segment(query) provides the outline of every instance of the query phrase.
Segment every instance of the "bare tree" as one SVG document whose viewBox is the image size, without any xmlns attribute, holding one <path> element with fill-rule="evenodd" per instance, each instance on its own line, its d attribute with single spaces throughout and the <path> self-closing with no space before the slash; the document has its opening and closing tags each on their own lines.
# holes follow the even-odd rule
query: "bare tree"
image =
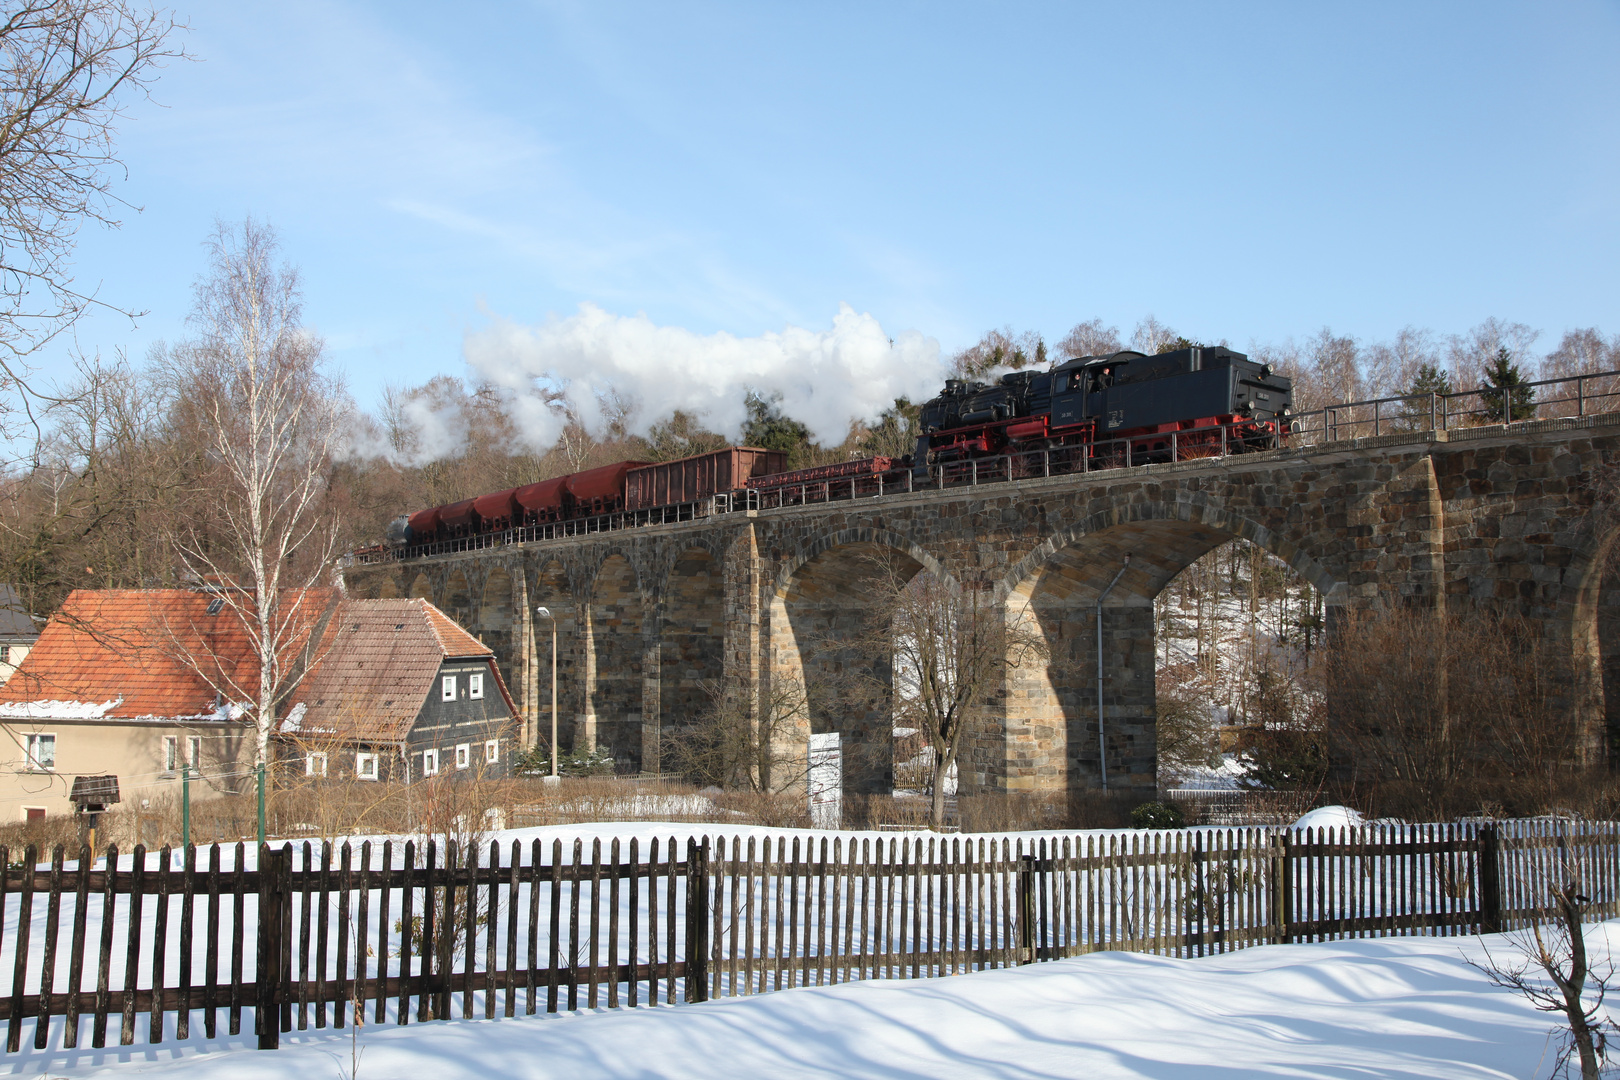
<svg viewBox="0 0 1620 1080">
<path fill-rule="evenodd" d="M 871 665 L 869 679 L 882 679 L 879 693 L 888 693 L 890 670 L 895 685 L 893 727 L 914 729 L 922 734 L 930 757 L 931 824 L 936 828 L 944 824 L 947 780 L 956 765 L 968 733 L 981 719 L 982 710 L 1009 671 L 1048 656 L 1046 643 L 1031 619 L 1007 618 L 984 590 L 957 586 L 885 550 L 869 556 L 869 582 L 874 595 L 863 649 L 891 656 L 892 664 Z"/>
<path fill-rule="evenodd" d="M 1563 1015 L 1563 1023 L 1558 1030 L 1564 1036 L 1554 1071 L 1565 1072 L 1572 1058 L 1579 1062 L 1581 1080 L 1599 1080 L 1606 1055 L 1608 1035 L 1617 1029 L 1603 1007 L 1615 975 L 1613 961 L 1593 966 L 1588 954 L 1584 928 L 1585 913 L 1592 901 L 1582 893 L 1575 867 L 1565 865 L 1564 879 L 1548 889 L 1552 903 L 1551 928 L 1544 930 L 1539 920 L 1511 937 L 1515 959 L 1499 958 L 1486 948 L 1484 962 L 1469 961 L 1486 974 L 1494 985 L 1521 993 L 1538 1011 Z"/>
<path fill-rule="evenodd" d="M 8 4 L 0 28 L 0 369 L 9 388 L 22 390 L 22 406 L 31 411 L 24 358 L 73 322 L 94 297 L 75 286 L 70 261 L 79 228 L 87 221 L 115 227 L 111 179 L 123 168 L 114 148 L 114 135 L 129 93 L 145 94 L 163 61 L 185 55 L 169 44 L 179 26 L 169 15 L 121 0 L 22 0 Z"/>
<path fill-rule="evenodd" d="M 1319 665 L 1323 706 L 1336 781 L 1377 812 L 1437 821 L 1461 812 L 1540 813 L 1559 806 L 1581 787 L 1578 778 L 1585 767 L 1580 730 L 1562 695 L 1562 667 L 1531 626 L 1513 618 L 1481 613 L 1440 614 L 1399 611 L 1346 620 L 1334 633 Z"/>
<path fill-rule="evenodd" d="M 1620 334 L 1607 338 L 1595 327 L 1565 332 L 1558 348 L 1544 358 L 1541 375 L 1547 380 L 1594 374 L 1620 369 Z M 1611 377 L 1582 380 L 1578 402 L 1569 399 L 1577 397 L 1574 385 L 1554 386 L 1549 411 L 1554 416 L 1575 415 L 1577 410 L 1586 413 L 1615 411 L 1620 408 L 1620 377 Z"/>
<path fill-rule="evenodd" d="M 1163 345 L 1175 341 L 1179 335 L 1174 329 L 1159 322 L 1153 315 L 1149 314 L 1138 323 L 1133 333 L 1131 344 L 1132 349 L 1150 355 L 1156 354 Z"/>
<path fill-rule="evenodd" d="M 957 353 L 952 359 L 951 372 L 954 377 L 973 379 L 982 377 L 999 368 L 1021 369 L 1032 366 L 1044 368 L 1047 362 L 1047 348 L 1039 334 L 1033 331 L 1015 333 L 1010 326 L 1002 329 L 989 331 L 975 344 Z"/>
<path fill-rule="evenodd" d="M 175 551 L 185 567 L 201 581 L 226 585 L 218 595 L 244 625 L 257 665 L 248 677 L 218 676 L 230 684 L 214 687 L 229 700 L 245 704 L 256 729 L 256 763 L 266 763 L 277 710 L 308 666 L 304 652 L 317 616 L 308 589 L 326 579 L 334 551 L 337 522 L 322 511 L 327 475 L 346 411 L 342 386 L 324 370 L 322 340 L 302 325 L 302 299 L 297 270 L 274 262 L 279 249 L 272 229 L 248 219 L 239 226 L 218 226 L 210 244 L 210 272 L 198 281 L 191 323 L 198 336 L 170 350 L 162 361 L 178 397 L 205 438 L 217 471 L 216 520 L 208 530 L 188 521 L 174 532 Z M 212 675 L 218 664 L 194 665 Z"/>
<path fill-rule="evenodd" d="M 1452 336 L 1448 343 L 1448 356 L 1453 384 L 1460 389 L 1474 389 L 1481 385 L 1485 371 L 1504 348 L 1512 361 L 1524 366 L 1531 379 L 1535 378 L 1535 365 L 1531 350 L 1540 332 L 1524 324 L 1509 322 L 1490 316 L 1466 334 Z"/>
<path fill-rule="evenodd" d="M 758 714 L 724 682 L 708 681 L 702 686 L 711 703 L 689 724 L 671 727 L 663 733 L 664 753 L 675 769 L 694 783 L 764 793 L 788 790 L 804 778 L 807 759 L 800 742 L 794 738 L 806 709 L 807 698 L 803 683 L 777 674 L 759 703 Z"/>
<path fill-rule="evenodd" d="M 1121 347 L 1117 327 L 1106 326 L 1101 318 L 1094 318 L 1075 325 L 1057 346 L 1059 354 L 1064 358 L 1105 355 L 1119 351 Z"/>
<path fill-rule="evenodd" d="M 1407 393 L 1418 379 L 1421 371 L 1426 367 L 1438 369 L 1441 361 L 1431 331 L 1409 326 L 1399 331 L 1393 342 L 1372 344 L 1363 351 L 1364 387 L 1370 396 L 1383 397 Z"/>
</svg>

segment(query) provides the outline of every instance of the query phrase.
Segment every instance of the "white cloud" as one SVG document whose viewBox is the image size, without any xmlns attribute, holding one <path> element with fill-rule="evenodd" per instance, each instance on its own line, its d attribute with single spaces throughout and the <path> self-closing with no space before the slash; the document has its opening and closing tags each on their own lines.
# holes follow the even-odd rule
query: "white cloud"
<svg viewBox="0 0 1620 1080">
<path fill-rule="evenodd" d="M 658 326 L 644 315 L 618 316 L 586 302 L 574 315 L 528 326 L 503 321 L 468 335 L 463 350 L 474 375 L 498 388 L 506 397 L 513 417 L 536 448 L 552 445 L 560 434 L 560 419 L 541 397 L 542 388 L 560 388 L 587 425 L 599 421 L 598 396 L 612 389 L 636 403 L 638 431 L 677 409 L 698 416 L 715 431 L 736 435 L 745 417 L 744 397 L 748 389 L 781 396 L 783 412 L 805 423 L 818 442 L 841 442 L 852 418 L 872 420 L 897 397 L 928 398 L 937 391 L 943 372 L 938 341 L 911 330 L 890 339 L 875 318 L 842 304 L 829 329 L 813 330 L 795 326 L 749 338 L 722 332 L 703 336 L 680 327 Z"/>
</svg>

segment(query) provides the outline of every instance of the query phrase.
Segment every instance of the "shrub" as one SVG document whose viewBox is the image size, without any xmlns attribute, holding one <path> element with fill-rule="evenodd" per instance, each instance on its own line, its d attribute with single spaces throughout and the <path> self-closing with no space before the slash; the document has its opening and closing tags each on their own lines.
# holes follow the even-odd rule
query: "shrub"
<svg viewBox="0 0 1620 1080">
<path fill-rule="evenodd" d="M 1176 829 L 1184 827 L 1186 823 L 1185 816 L 1182 810 L 1174 804 L 1154 801 L 1138 805 L 1131 811 L 1131 820 L 1133 827 L 1141 829 Z"/>
<path fill-rule="evenodd" d="M 558 774 L 566 776 L 612 776 L 615 770 L 615 761 L 605 748 L 600 746 L 588 753 L 576 752 L 563 754 L 558 763 Z M 549 753 L 544 747 L 535 747 L 514 763 L 514 770 L 519 776 L 532 777 L 549 775 L 551 766 Z"/>
</svg>

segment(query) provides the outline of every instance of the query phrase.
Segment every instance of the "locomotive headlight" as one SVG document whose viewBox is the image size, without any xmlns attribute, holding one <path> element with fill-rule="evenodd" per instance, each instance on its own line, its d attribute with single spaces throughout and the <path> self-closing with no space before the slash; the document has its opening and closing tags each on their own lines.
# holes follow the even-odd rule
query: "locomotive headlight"
<svg viewBox="0 0 1620 1080">
<path fill-rule="evenodd" d="M 1281 409 L 1279 415 L 1284 417 L 1288 417 L 1292 415 L 1293 411 L 1290 406 L 1285 405 Z"/>
<path fill-rule="evenodd" d="M 1270 363 L 1267 363 L 1262 366 L 1261 372 L 1262 378 L 1270 377 L 1276 370 L 1274 365 Z"/>
</svg>

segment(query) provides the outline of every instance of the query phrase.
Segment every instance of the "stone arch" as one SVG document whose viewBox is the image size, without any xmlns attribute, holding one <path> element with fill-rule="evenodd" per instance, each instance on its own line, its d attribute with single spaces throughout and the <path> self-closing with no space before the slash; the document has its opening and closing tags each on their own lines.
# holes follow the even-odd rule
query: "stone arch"
<svg viewBox="0 0 1620 1080">
<path fill-rule="evenodd" d="M 971 764 L 977 781 L 1014 790 L 1073 790 L 1103 785 L 1105 770 L 1108 787 L 1150 798 L 1157 786 L 1154 598 L 1182 570 L 1210 550 L 1232 539 L 1245 539 L 1278 556 L 1331 599 L 1342 603 L 1346 590 L 1310 553 L 1246 518 L 1201 503 L 1142 503 L 1113 507 L 1055 534 L 1019 563 L 997 584 L 1008 623 L 1038 632 L 1050 650 L 1046 662 L 1008 671 L 1003 692 L 1004 738 L 999 746 L 986 742 Z M 1096 599 L 1105 592 L 1103 627 L 1103 732 L 1098 732 Z"/>
<path fill-rule="evenodd" d="M 826 535 L 803 547 L 778 575 L 769 610 L 768 697 L 801 699 L 797 721 L 775 734 L 795 744 L 793 752 L 777 751 L 784 775 L 771 778 L 780 787 L 802 777 L 802 754 L 807 735 L 836 732 L 842 736 L 845 792 L 861 794 L 889 792 L 893 785 L 893 661 L 887 651 L 861 647 L 860 639 L 869 636 L 885 591 L 926 570 L 948 583 L 955 581 L 938 560 L 905 538 L 882 530 L 852 529 Z"/>
<path fill-rule="evenodd" d="M 615 759 L 617 772 L 637 772 L 643 769 L 643 724 L 647 710 L 643 697 L 644 649 L 644 614 L 637 569 L 625 555 L 614 553 L 603 559 L 596 569 L 590 592 L 587 645 L 591 652 L 585 680 L 588 699 L 584 734 L 588 746 L 605 748 Z"/>
<path fill-rule="evenodd" d="M 1225 534 L 1219 542 L 1242 538 L 1275 555 L 1335 604 L 1342 602 L 1348 588 L 1304 547 L 1243 515 L 1233 514 L 1207 502 L 1200 500 L 1168 503 L 1150 501 L 1126 502 L 1088 516 L 1081 522 L 1054 532 L 1008 570 L 996 586 L 997 599 L 1004 599 L 1060 551 L 1111 527 L 1152 522 L 1179 522 L 1206 527 Z"/>
<path fill-rule="evenodd" d="M 689 726 L 711 708 L 715 693 L 723 692 L 725 599 L 723 562 L 705 547 L 693 546 L 675 554 L 664 577 L 659 633 L 660 728 Z"/>
<path fill-rule="evenodd" d="M 433 588 L 431 580 L 425 572 L 419 572 L 413 580 L 409 594 L 410 598 L 416 598 L 432 600 L 433 596 Z"/>
<path fill-rule="evenodd" d="M 804 545 L 790 558 L 784 561 L 774 583 L 775 595 L 782 596 L 790 581 L 804 565 L 833 549 L 858 545 L 872 545 L 901 552 L 943 580 L 953 577 L 934 556 L 903 535 L 882 529 L 854 528 L 823 534 Z"/>
<path fill-rule="evenodd" d="M 369 594 L 372 599 L 393 599 L 399 597 L 399 590 L 397 582 L 391 577 L 382 577 L 373 584 Z"/>
</svg>

